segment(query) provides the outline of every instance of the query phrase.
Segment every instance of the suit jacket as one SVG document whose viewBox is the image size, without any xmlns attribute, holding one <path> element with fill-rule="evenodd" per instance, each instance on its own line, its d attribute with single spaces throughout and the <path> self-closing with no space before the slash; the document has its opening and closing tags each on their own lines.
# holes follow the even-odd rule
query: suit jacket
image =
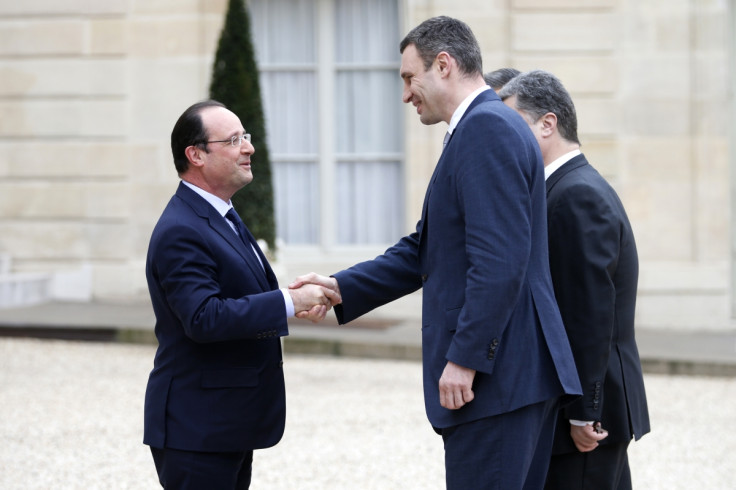
<svg viewBox="0 0 736 490">
<path fill-rule="evenodd" d="M 344 303 L 335 309 L 340 323 L 348 322 L 376 307 L 423 287 L 422 335 L 425 408 L 431 425 L 439 429 L 502 413 L 559 396 L 581 393 L 570 348 L 553 295 L 548 263 L 543 165 L 537 144 L 528 127 L 518 114 L 504 105 L 492 90 L 482 92 L 470 105 L 443 151 L 427 190 L 422 215 L 415 232 L 407 236 L 374 260 L 364 262 L 336 274 Z M 458 410 L 448 410 L 440 406 L 438 382 L 448 360 L 477 371 L 474 383 L 475 400 Z"/>
<path fill-rule="evenodd" d="M 569 419 L 600 421 L 610 435 L 601 444 L 629 441 L 633 433 L 637 439 L 650 430 L 647 405 L 640 360 L 634 334 L 634 317 L 638 276 L 638 257 L 632 229 L 623 206 L 614 190 L 587 161 L 582 154 L 563 164 L 546 181 L 549 232 L 550 266 L 556 297 L 572 348 L 583 390 L 583 397 L 568 405 L 561 411 L 555 436 L 554 452 L 559 453 L 577 451 L 570 436 Z"/>
<path fill-rule="evenodd" d="M 147 257 L 146 274 L 156 320 L 155 333 L 159 342 L 145 397 L 144 443 L 154 447 L 206 452 L 241 451 L 273 446 L 281 439 L 285 422 L 285 396 L 280 337 L 288 334 L 285 306 L 274 275 L 265 257 L 256 245 L 258 252 L 266 270 L 265 274 L 253 254 L 212 205 L 184 184 L 180 184 L 156 225 L 151 238 Z"/>
</svg>

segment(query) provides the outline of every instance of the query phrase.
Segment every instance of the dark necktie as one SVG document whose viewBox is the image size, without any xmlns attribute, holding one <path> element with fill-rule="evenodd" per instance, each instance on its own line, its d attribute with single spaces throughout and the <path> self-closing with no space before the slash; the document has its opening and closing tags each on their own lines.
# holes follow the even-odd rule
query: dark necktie
<svg viewBox="0 0 736 490">
<path fill-rule="evenodd" d="M 253 246 L 250 242 L 248 237 L 248 233 L 246 229 L 244 224 L 239 216 L 235 211 L 234 208 L 230 208 L 227 212 L 225 216 L 227 219 L 233 223 L 238 234 L 248 250 L 249 250 L 254 254 L 256 259 L 261 266 L 264 270 L 264 266 L 257 254 Z"/>
</svg>

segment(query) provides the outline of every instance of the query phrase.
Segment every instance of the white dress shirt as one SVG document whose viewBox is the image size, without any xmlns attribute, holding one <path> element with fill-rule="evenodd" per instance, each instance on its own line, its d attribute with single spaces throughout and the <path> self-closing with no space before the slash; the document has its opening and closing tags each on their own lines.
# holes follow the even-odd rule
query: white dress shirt
<svg viewBox="0 0 736 490">
<path fill-rule="evenodd" d="M 483 92 L 490 89 L 490 87 L 486 85 L 477 89 L 466 97 L 455 110 L 451 118 L 447 133 L 452 134 L 455 128 L 462 117 L 467 110 L 469 106 L 478 95 Z"/>
<path fill-rule="evenodd" d="M 544 168 L 545 174 L 545 181 L 558 169 L 563 165 L 576 156 L 581 155 L 581 150 L 577 149 L 564 154 L 559 157 Z"/>
</svg>

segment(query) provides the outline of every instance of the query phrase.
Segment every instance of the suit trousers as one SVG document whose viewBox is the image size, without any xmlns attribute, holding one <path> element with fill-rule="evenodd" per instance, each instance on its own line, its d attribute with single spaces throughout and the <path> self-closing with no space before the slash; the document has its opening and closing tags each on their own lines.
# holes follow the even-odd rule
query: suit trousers
<svg viewBox="0 0 736 490">
<path fill-rule="evenodd" d="M 151 447 L 153 457 L 160 483 L 165 490 L 201 490 L 210 489 L 233 490 L 248 490 L 251 480 L 253 451 L 237 452 L 222 452 L 218 453 L 186 451 L 167 448 L 163 449 Z"/>
<path fill-rule="evenodd" d="M 543 486 L 551 453 L 559 399 L 555 398 L 506 413 L 481 419 L 441 430 L 445 448 L 446 488 L 450 490 L 540 490 Z"/>
<path fill-rule="evenodd" d="M 604 444 L 589 452 L 576 452 L 553 455 L 551 460 L 545 490 L 632 490 L 632 484 L 627 454 L 628 442 L 613 444 Z"/>
</svg>

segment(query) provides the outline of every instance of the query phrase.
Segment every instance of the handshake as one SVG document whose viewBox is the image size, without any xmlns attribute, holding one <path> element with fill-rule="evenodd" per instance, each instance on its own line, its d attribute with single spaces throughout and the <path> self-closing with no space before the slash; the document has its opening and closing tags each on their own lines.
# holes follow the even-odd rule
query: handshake
<svg viewBox="0 0 736 490">
<path fill-rule="evenodd" d="M 332 277 L 321 276 L 315 273 L 311 273 L 298 277 L 289 286 L 289 293 L 292 299 L 295 309 L 295 317 L 302 319 L 307 319 L 315 323 L 323 320 L 331 307 L 341 303 L 342 299 L 340 293 L 339 286 L 336 279 Z"/>
</svg>

